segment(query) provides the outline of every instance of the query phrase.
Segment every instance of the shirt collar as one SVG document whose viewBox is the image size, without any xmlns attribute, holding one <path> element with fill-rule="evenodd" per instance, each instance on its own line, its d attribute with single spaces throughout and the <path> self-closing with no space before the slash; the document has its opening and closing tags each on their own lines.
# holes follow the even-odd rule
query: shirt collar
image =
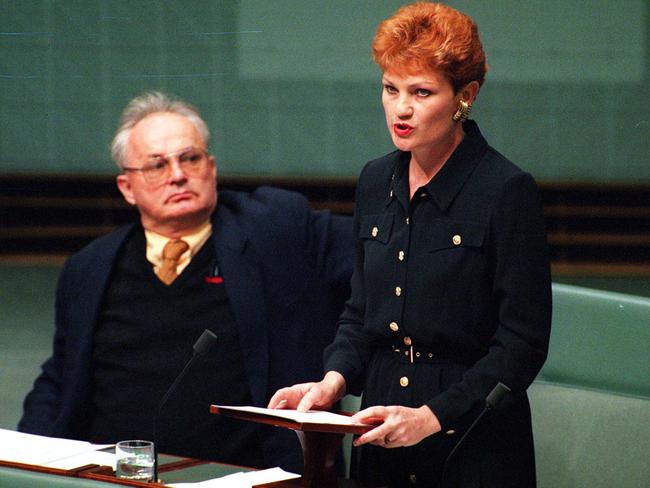
<svg viewBox="0 0 650 488">
<path fill-rule="evenodd" d="M 210 221 L 206 221 L 205 223 L 186 234 L 181 237 L 189 246 L 187 251 L 183 253 L 179 259 L 177 268 L 179 273 L 188 265 L 192 257 L 198 252 L 208 239 L 212 233 L 212 225 Z M 162 252 L 164 247 L 170 239 L 167 237 L 150 230 L 144 229 L 146 241 L 146 256 L 148 261 L 154 265 L 154 270 L 157 270 L 162 264 Z"/>
<path fill-rule="evenodd" d="M 395 165 L 392 177 L 389 194 L 386 203 L 387 206 L 395 197 L 405 209 L 409 209 L 409 174 L 408 170 L 410 159 L 410 152 L 397 151 L 396 156 Z"/>
<path fill-rule="evenodd" d="M 449 206 L 479 162 L 487 149 L 487 143 L 480 132 L 477 124 L 473 121 L 467 120 L 462 124 L 466 135 L 440 170 L 423 188 L 431 195 L 432 199 L 442 211 L 446 211 Z M 387 204 L 394 198 L 398 199 L 405 208 L 409 208 L 409 174 L 408 170 L 410 159 L 410 153 L 398 151 Z"/>
</svg>

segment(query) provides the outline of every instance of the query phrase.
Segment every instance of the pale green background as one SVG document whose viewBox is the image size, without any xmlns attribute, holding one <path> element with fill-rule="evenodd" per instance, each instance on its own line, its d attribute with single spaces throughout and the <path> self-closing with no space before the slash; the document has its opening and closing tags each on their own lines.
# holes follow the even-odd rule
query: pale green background
<svg viewBox="0 0 650 488">
<path fill-rule="evenodd" d="M 364 162 L 391 150 L 380 104 L 379 72 L 370 59 L 370 42 L 377 24 L 404 2 L 392 0 L 175 0 L 0 0 L 0 173 L 112 173 L 108 148 L 120 111 L 129 99 L 145 90 L 158 89 L 174 93 L 198 105 L 211 127 L 221 175 L 356 177 Z M 542 180 L 650 182 L 650 3 L 646 0 L 461 0 L 449 3 L 471 15 L 478 22 L 491 69 L 473 114 L 494 147 Z"/>
</svg>

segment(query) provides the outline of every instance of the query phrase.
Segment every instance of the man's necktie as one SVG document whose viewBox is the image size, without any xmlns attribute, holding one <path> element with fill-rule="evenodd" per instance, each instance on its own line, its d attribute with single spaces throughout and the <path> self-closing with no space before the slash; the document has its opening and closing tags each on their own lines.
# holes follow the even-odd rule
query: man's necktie
<svg viewBox="0 0 650 488">
<path fill-rule="evenodd" d="M 163 247 L 163 261 L 162 265 L 158 270 L 157 275 L 161 281 L 168 285 L 172 283 L 177 277 L 177 266 L 180 256 L 190 247 L 185 241 L 178 239 L 175 240 L 171 240 Z"/>
</svg>

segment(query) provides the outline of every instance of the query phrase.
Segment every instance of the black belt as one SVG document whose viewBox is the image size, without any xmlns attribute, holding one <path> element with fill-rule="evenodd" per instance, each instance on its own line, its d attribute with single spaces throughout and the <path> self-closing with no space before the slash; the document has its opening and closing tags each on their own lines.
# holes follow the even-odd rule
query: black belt
<svg viewBox="0 0 650 488">
<path fill-rule="evenodd" d="M 470 365 L 474 364 L 477 360 L 472 360 L 465 357 L 441 353 L 425 348 L 420 348 L 413 344 L 409 346 L 403 345 L 398 346 L 392 345 L 389 347 L 391 352 L 399 356 L 401 362 L 414 363 L 447 364 L 457 364 Z"/>
</svg>

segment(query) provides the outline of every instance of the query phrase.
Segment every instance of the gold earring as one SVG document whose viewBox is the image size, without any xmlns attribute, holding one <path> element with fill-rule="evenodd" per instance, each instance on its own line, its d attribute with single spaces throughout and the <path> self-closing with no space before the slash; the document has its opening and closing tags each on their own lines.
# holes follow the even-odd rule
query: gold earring
<svg viewBox="0 0 650 488">
<path fill-rule="evenodd" d="M 467 119 L 471 111 L 472 106 L 465 101 L 464 100 L 460 100 L 458 109 L 451 118 L 456 121 Z"/>
</svg>

